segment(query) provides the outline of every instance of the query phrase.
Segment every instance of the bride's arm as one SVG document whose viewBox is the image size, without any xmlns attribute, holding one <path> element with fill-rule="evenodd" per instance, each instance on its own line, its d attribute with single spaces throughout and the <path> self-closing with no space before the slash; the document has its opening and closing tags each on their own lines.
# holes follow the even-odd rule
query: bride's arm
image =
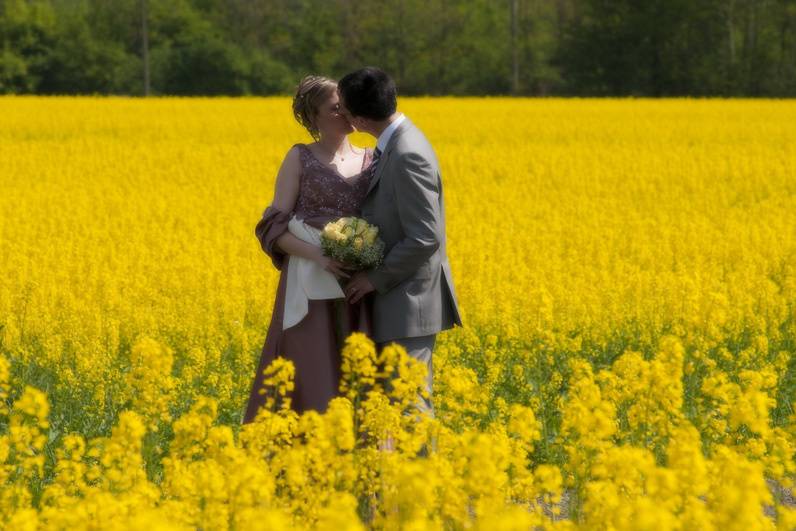
<svg viewBox="0 0 796 531">
<path fill-rule="evenodd" d="M 324 255 L 320 247 L 313 245 L 298 238 L 288 231 L 287 227 L 294 210 L 299 191 L 299 181 L 301 169 L 298 148 L 294 146 L 287 153 L 279 169 L 276 180 L 274 197 L 271 205 L 266 208 L 262 218 L 255 228 L 255 233 L 259 240 L 264 251 L 271 257 L 276 268 L 281 270 L 286 254 L 298 256 L 315 261 L 331 272 L 337 275 L 350 276 L 339 267 L 339 263 Z"/>
<path fill-rule="evenodd" d="M 277 174 L 274 197 L 271 206 L 280 211 L 292 215 L 298 197 L 301 167 L 299 157 L 298 148 L 294 146 L 288 152 L 283 161 Z M 323 256 L 320 248 L 301 240 L 286 230 L 275 239 L 276 251 L 284 253 L 299 256 L 312 260 L 317 261 Z"/>
</svg>

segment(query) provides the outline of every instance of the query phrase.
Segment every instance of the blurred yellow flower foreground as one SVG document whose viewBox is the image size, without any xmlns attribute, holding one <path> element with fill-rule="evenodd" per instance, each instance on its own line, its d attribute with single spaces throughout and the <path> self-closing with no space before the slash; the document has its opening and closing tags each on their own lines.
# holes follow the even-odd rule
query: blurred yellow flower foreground
<svg viewBox="0 0 796 531">
<path fill-rule="evenodd" d="M 403 98 L 399 105 L 428 135 L 440 157 L 446 196 L 448 250 L 465 326 L 440 334 L 434 353 L 434 418 L 415 416 L 412 403 L 425 375 L 397 344 L 377 353 L 368 337 L 353 333 L 345 342 L 340 393 L 326 412 L 297 415 L 289 408 L 294 366 L 282 358 L 266 369 L 268 401 L 255 423 L 239 425 L 272 309 L 278 274 L 261 251 L 252 230 L 272 196 L 276 169 L 292 142 L 311 142 L 291 117 L 288 98 L 153 99 L 0 97 L 0 519 L 0 528 L 24 529 L 574 529 L 795 530 L 796 514 L 791 493 L 796 475 L 796 318 L 796 102 L 767 100 L 683 100 Z M 355 143 L 373 145 L 374 139 L 354 134 Z"/>
</svg>

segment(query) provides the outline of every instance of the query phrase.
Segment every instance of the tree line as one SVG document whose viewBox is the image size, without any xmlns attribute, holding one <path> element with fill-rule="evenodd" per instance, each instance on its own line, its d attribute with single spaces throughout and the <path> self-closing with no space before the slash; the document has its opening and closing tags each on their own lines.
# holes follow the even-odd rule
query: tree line
<svg viewBox="0 0 796 531">
<path fill-rule="evenodd" d="M 290 94 L 303 74 L 316 73 L 337 77 L 365 65 L 378 65 L 395 77 L 402 95 L 743 96 L 792 97 L 796 94 L 796 0 L 95 0 L 0 0 L 0 94 L 240 95 Z"/>
</svg>

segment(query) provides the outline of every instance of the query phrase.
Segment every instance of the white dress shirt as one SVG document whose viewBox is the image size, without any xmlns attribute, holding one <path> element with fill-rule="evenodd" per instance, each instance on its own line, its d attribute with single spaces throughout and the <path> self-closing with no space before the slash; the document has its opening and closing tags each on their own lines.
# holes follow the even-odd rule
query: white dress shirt
<svg viewBox="0 0 796 531">
<path fill-rule="evenodd" d="M 389 124 L 379 136 L 377 140 L 377 146 L 381 153 L 383 154 L 385 148 L 392 134 L 401 122 L 405 119 L 405 115 L 401 112 L 399 117 Z"/>
</svg>

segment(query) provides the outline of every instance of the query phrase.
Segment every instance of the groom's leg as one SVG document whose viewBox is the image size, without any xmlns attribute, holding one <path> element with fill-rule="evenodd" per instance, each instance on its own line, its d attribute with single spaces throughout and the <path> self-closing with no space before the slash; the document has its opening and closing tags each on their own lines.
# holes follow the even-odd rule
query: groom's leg
<svg viewBox="0 0 796 531">
<path fill-rule="evenodd" d="M 416 403 L 416 408 L 420 413 L 428 415 L 433 418 L 435 417 L 432 399 L 433 368 L 432 355 L 436 339 L 436 334 L 423 336 L 402 338 L 387 341 L 378 345 L 379 350 L 393 342 L 402 345 L 409 356 L 424 363 L 427 369 L 426 373 L 425 388 L 429 397 L 424 397 L 419 392 Z"/>
</svg>

